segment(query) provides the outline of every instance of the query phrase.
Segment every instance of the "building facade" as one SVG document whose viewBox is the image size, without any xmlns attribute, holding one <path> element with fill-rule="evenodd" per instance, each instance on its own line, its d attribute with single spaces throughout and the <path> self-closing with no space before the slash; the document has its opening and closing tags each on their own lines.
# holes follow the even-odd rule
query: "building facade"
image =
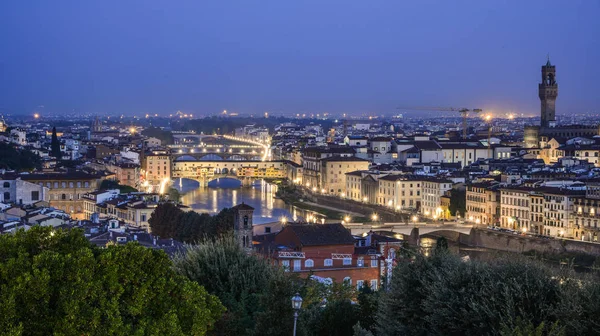
<svg viewBox="0 0 600 336">
<path fill-rule="evenodd" d="M 368 170 L 369 166 L 369 161 L 355 157 L 348 157 L 334 156 L 336 157 L 331 157 L 320 160 L 321 168 L 320 180 L 319 183 L 321 187 L 321 191 L 333 195 L 341 196 L 341 195 L 346 193 L 346 174 L 358 170 Z"/>
<path fill-rule="evenodd" d="M 143 174 L 145 181 L 152 185 L 158 185 L 162 182 L 171 178 L 171 168 L 172 170 L 171 161 L 171 157 L 168 150 L 161 150 L 157 149 L 145 154 L 143 158 Z"/>
<path fill-rule="evenodd" d="M 424 178 L 421 183 L 422 187 L 421 196 L 421 214 L 432 219 L 438 219 L 443 218 L 444 214 L 441 205 L 441 198 L 448 190 L 452 189 L 453 181 L 439 178 Z"/>
<path fill-rule="evenodd" d="M 466 212 L 465 216 L 468 221 L 478 224 L 490 225 L 494 226 L 500 224 L 500 193 L 498 183 L 482 182 L 480 183 L 474 183 L 466 186 Z"/>
<path fill-rule="evenodd" d="M 49 205 L 65 212 L 75 219 L 84 219 L 83 195 L 87 193 L 95 191 L 98 187 L 100 182 L 103 178 L 101 175 L 88 173 L 81 171 L 74 171 L 70 172 L 34 173 L 21 176 L 22 180 L 42 186 L 48 189 L 48 195 Z"/>
</svg>

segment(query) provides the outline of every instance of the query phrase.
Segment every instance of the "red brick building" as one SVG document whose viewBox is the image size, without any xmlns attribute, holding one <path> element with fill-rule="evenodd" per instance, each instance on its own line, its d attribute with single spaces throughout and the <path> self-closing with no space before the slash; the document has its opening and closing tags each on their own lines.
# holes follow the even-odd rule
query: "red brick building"
<svg viewBox="0 0 600 336">
<path fill-rule="evenodd" d="M 373 289 L 379 288 L 381 275 L 381 256 L 376 249 L 372 249 L 355 245 L 357 241 L 342 224 L 291 224 L 286 226 L 278 233 L 274 235 L 269 243 L 262 244 L 260 251 L 274 260 L 278 264 L 292 272 L 296 272 L 305 277 L 312 275 L 337 282 L 347 281 L 358 288 L 367 283 Z"/>
</svg>

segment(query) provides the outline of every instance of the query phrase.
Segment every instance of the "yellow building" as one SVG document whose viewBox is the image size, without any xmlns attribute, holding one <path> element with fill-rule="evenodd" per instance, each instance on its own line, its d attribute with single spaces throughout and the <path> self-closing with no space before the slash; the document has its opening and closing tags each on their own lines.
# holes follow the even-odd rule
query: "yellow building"
<svg viewBox="0 0 600 336">
<path fill-rule="evenodd" d="M 70 172 L 60 172 L 38 173 L 23 175 L 20 177 L 27 182 L 34 183 L 49 189 L 49 205 L 70 214 L 73 219 L 82 219 L 85 217 L 84 212 L 83 195 L 96 190 L 100 182 L 105 177 L 98 174 L 92 174 L 81 171 L 74 171 Z"/>
<path fill-rule="evenodd" d="M 349 157 L 335 156 L 322 159 L 320 161 L 321 168 L 320 173 L 319 191 L 340 196 L 346 192 L 346 174 L 352 172 L 359 170 L 368 170 L 369 166 L 369 161 L 367 160 L 355 157 Z"/>
<path fill-rule="evenodd" d="M 103 199 L 108 196 L 108 192 L 95 192 L 86 194 L 83 198 L 84 202 L 85 215 L 86 219 L 91 219 L 91 215 L 95 213 L 99 214 L 100 218 L 115 218 L 129 225 L 145 229 L 149 231 L 149 225 L 148 220 L 158 205 L 160 196 L 157 194 L 149 194 L 137 195 L 132 198 L 126 198 L 122 195 L 117 197 L 110 195 L 111 199 Z"/>
<path fill-rule="evenodd" d="M 500 197 L 499 184 L 496 182 L 481 182 L 471 184 L 466 187 L 466 212 L 465 217 L 467 221 L 479 224 L 494 226 L 500 224 Z"/>
<path fill-rule="evenodd" d="M 171 178 L 171 158 L 167 150 L 153 150 L 153 151 L 144 155 L 143 161 L 144 179 L 152 185 L 159 185 L 163 180 Z"/>
</svg>

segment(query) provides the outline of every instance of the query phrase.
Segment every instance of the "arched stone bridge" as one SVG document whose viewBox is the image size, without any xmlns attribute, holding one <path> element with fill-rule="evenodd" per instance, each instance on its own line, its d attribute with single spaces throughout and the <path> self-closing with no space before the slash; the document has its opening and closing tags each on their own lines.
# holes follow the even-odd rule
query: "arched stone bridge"
<svg viewBox="0 0 600 336">
<path fill-rule="evenodd" d="M 377 225 L 354 223 L 348 223 L 344 226 L 350 230 L 353 235 L 361 235 L 373 231 L 373 232 L 382 231 L 392 232 L 396 234 L 402 235 L 403 239 L 409 241 L 409 243 L 417 245 L 419 237 L 426 235 L 432 235 L 446 238 L 453 241 L 459 241 L 461 235 L 469 235 L 473 226 L 471 225 L 449 224 L 444 224 L 412 223 L 408 224 L 404 223 L 385 223 Z"/>
<path fill-rule="evenodd" d="M 207 186 L 208 182 L 212 181 L 219 178 L 234 178 L 242 181 L 242 186 L 250 186 L 255 179 L 274 179 L 286 177 L 286 166 L 284 161 L 211 161 L 185 160 L 180 160 L 173 163 L 172 178 L 183 178 L 192 179 L 200 182 L 202 186 Z"/>
</svg>

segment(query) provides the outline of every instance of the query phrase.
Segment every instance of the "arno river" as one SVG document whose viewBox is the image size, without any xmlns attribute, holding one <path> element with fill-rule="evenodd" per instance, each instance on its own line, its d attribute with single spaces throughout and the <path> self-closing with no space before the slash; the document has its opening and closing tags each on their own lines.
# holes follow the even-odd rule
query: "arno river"
<svg viewBox="0 0 600 336">
<path fill-rule="evenodd" d="M 225 178 L 213 181 L 209 183 L 209 187 L 199 187 L 199 183 L 195 181 L 186 179 L 175 179 L 173 182 L 173 187 L 179 190 L 182 195 L 181 202 L 199 213 L 207 212 L 212 214 L 217 213 L 224 208 L 232 207 L 243 202 L 255 208 L 253 220 L 257 224 L 279 221 L 282 217 L 286 217 L 288 221 L 305 218 L 307 215 L 306 211 L 287 205 L 282 200 L 274 198 L 276 187 L 262 181 L 257 181 L 253 187 L 241 188 L 239 180 Z"/>
</svg>

